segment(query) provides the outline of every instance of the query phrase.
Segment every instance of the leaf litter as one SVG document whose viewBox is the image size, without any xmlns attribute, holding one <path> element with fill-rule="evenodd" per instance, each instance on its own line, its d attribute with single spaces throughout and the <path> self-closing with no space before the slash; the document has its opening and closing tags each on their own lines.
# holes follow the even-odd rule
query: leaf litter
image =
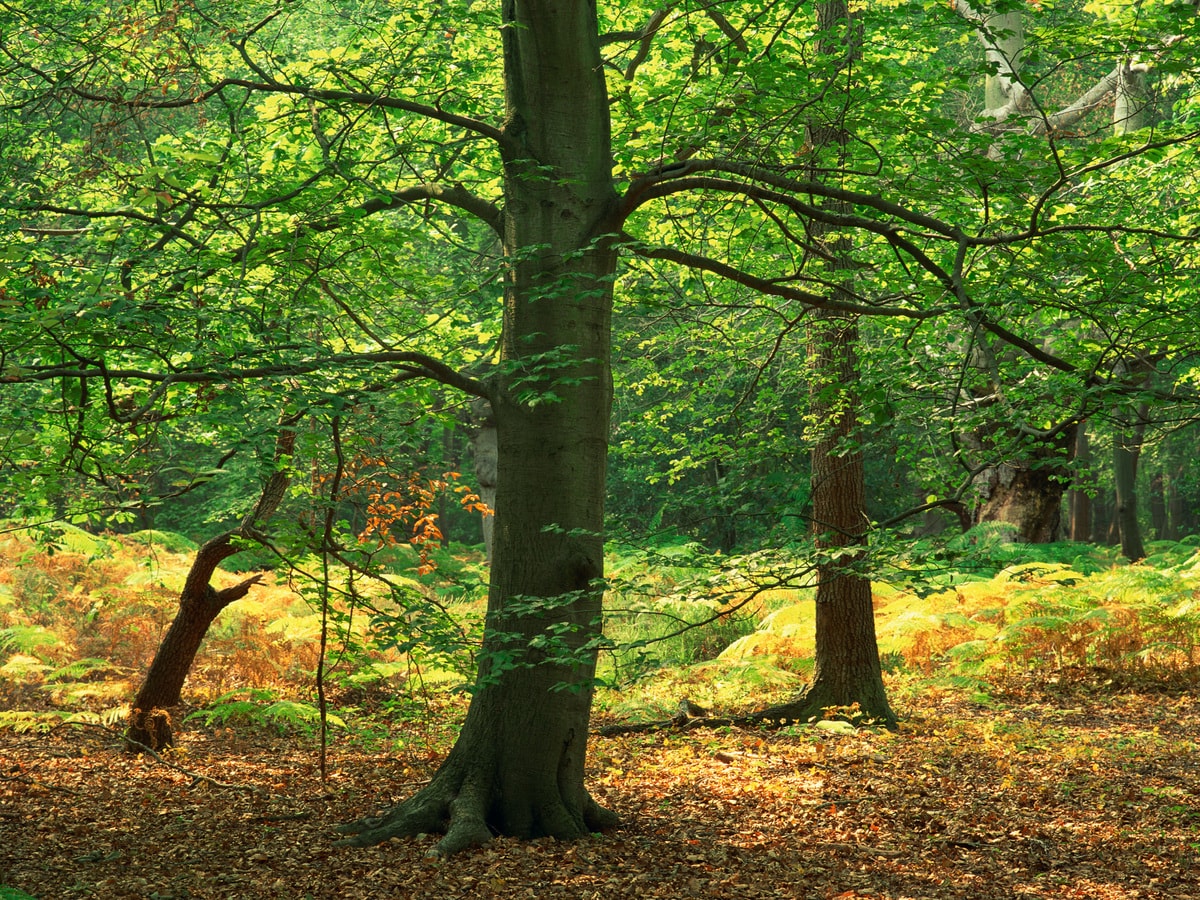
<svg viewBox="0 0 1200 900">
<path fill-rule="evenodd" d="M 592 737 L 589 784 L 598 801 L 622 813 L 623 827 L 578 843 L 498 838 L 486 847 L 445 861 L 425 857 L 436 837 L 394 841 L 370 849 L 335 848 L 333 827 L 407 796 L 432 776 L 453 732 L 432 750 L 417 743 L 386 753 L 367 747 L 350 732 L 330 746 L 328 779 L 322 784 L 313 739 L 252 728 L 183 729 L 173 767 L 125 754 L 111 731 L 63 726 L 43 735 L 0 730 L 0 882 L 39 898 L 371 898 L 382 897 L 627 898 L 995 898 L 1200 899 L 1200 704 L 1193 691 L 1164 684 L 1116 685 L 1085 672 L 1070 681 L 1010 677 L 993 680 L 990 706 L 931 688 L 907 699 L 900 733 L 863 729 L 850 733 L 806 727 L 775 731 L 710 728 Z"/>
</svg>

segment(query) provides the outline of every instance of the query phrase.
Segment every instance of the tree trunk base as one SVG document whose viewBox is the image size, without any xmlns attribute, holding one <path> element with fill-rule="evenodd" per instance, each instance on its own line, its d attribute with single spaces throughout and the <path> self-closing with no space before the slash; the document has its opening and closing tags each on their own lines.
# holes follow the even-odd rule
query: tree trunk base
<svg viewBox="0 0 1200 900">
<path fill-rule="evenodd" d="M 844 689 L 837 689 L 819 677 L 794 700 L 759 711 L 748 717 L 751 721 L 778 727 L 828 719 L 842 719 L 855 725 L 878 724 L 894 731 L 898 726 L 898 720 L 881 688 L 865 685 L 858 690 L 848 692 Z"/>
<path fill-rule="evenodd" d="M 506 817 L 538 823 L 527 833 L 511 835 L 520 838 L 553 837 L 560 840 L 575 840 L 619 825 L 619 817 L 587 796 L 582 810 L 575 813 L 561 797 L 499 797 L 484 773 L 489 767 L 479 766 L 458 774 L 448 760 L 429 785 L 409 799 L 380 814 L 341 825 L 335 830 L 351 836 L 337 842 L 337 846 L 367 847 L 395 838 L 412 837 L 423 834 L 441 833 L 445 836 L 427 855 L 446 857 L 487 843 L 502 830 L 492 824 L 496 804 L 527 804 L 530 808 L 522 815 Z"/>
<path fill-rule="evenodd" d="M 156 708 L 145 710 L 135 708 L 130 711 L 127 730 L 125 736 L 125 751 L 132 753 L 143 753 L 146 749 L 157 751 L 175 746 L 170 715 L 166 709 Z"/>
</svg>

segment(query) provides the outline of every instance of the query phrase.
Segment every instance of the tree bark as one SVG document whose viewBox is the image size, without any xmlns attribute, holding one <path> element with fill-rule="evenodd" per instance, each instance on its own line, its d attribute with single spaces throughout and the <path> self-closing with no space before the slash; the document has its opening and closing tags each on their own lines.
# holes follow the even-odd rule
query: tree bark
<svg viewBox="0 0 1200 900">
<path fill-rule="evenodd" d="M 1148 500 L 1150 516 L 1155 539 L 1160 540 L 1172 539 L 1167 511 L 1167 506 L 1165 489 L 1166 479 L 1163 471 L 1159 470 L 1152 475 L 1149 483 Z"/>
<path fill-rule="evenodd" d="M 602 610 L 603 528 L 607 438 L 611 401 L 610 338 L 617 200 L 612 181 L 608 106 L 594 5 L 580 0 L 505 0 L 502 27 L 507 103 L 505 132 L 503 241 L 507 257 L 501 363 L 490 399 L 497 427 L 498 469 L 493 556 L 487 618 L 476 689 L 458 741 L 428 787 L 382 815 L 343 825 L 349 845 L 369 845 L 397 836 L 444 830 L 436 852 L 444 856 L 488 840 L 493 836 L 577 838 L 616 823 L 616 817 L 593 802 L 584 785 L 584 763 Z"/>
<path fill-rule="evenodd" d="M 1183 494 L 1180 489 L 1184 468 L 1183 463 L 1178 463 L 1169 472 L 1166 491 L 1166 500 L 1170 539 L 1177 540 L 1186 533 L 1190 523 Z"/>
<path fill-rule="evenodd" d="M 825 312 L 815 313 L 810 333 L 812 412 L 821 430 L 812 450 L 812 502 L 818 552 L 826 559 L 818 567 L 814 669 L 811 683 L 796 700 L 758 712 L 755 718 L 776 723 L 801 722 L 823 717 L 828 708 L 858 708 L 864 716 L 894 728 L 897 719 L 886 697 L 877 645 L 870 578 L 855 568 L 862 563 L 868 523 L 865 511 L 865 479 L 863 455 L 856 445 L 858 400 L 855 390 L 858 375 L 856 361 L 857 325 L 853 319 Z"/>
<path fill-rule="evenodd" d="M 1133 563 L 1146 556 L 1138 518 L 1138 505 L 1136 489 L 1138 461 L 1146 427 L 1147 407 L 1143 404 L 1137 411 L 1136 422 L 1130 422 L 1127 416 L 1118 413 L 1113 449 L 1113 465 L 1116 500 L 1115 516 L 1123 555 Z"/>
<path fill-rule="evenodd" d="M 1147 127 L 1149 118 L 1149 101 L 1146 81 L 1147 65 L 1132 65 L 1126 62 L 1117 67 L 1118 79 L 1115 94 L 1113 117 L 1113 132 L 1117 137 Z"/>
<path fill-rule="evenodd" d="M 1064 464 L 1055 462 L 1047 456 L 1044 462 L 1039 458 L 989 467 L 976 481 L 985 498 L 976 513 L 976 523 L 1006 523 L 1015 526 L 1015 540 L 1026 543 L 1049 543 L 1061 539 L 1062 501 L 1071 475 Z"/>
<path fill-rule="evenodd" d="M 472 406 L 473 412 L 479 420 L 472 441 L 475 473 L 480 493 L 480 498 L 486 509 L 481 515 L 481 525 L 486 561 L 490 567 L 492 561 L 497 479 L 498 454 L 496 426 L 491 406 L 484 400 L 477 400 Z"/>
<path fill-rule="evenodd" d="M 125 738 L 128 752 L 141 752 L 146 748 L 157 750 L 175 744 L 169 709 L 179 703 L 183 685 L 210 625 L 225 607 L 246 595 L 251 587 L 261 580 L 262 575 L 255 575 L 231 587 L 216 591 L 210 583 L 217 565 L 240 550 L 233 539 L 251 537 L 274 513 L 284 496 L 290 476 L 281 463 L 292 453 L 296 434 L 287 420 L 277 439 L 274 455 L 275 469 L 269 477 L 255 508 L 239 527 L 210 539 L 197 552 L 180 597 L 179 609 L 157 650 L 143 683 L 131 704 Z"/>
<path fill-rule="evenodd" d="M 1069 537 L 1071 541 L 1086 542 L 1092 539 L 1092 502 L 1088 492 L 1075 486 L 1069 493 Z M 1090 446 L 1086 422 L 1081 422 L 1078 428 L 1074 456 L 1076 463 L 1084 468 L 1091 462 Z M 1078 473 L 1075 480 L 1078 482 Z"/>
<path fill-rule="evenodd" d="M 864 457 L 860 448 L 857 344 L 859 337 L 856 317 L 837 312 L 817 309 L 810 313 L 809 340 L 810 415 L 815 424 L 811 471 L 811 489 L 814 534 L 819 557 L 816 602 L 814 674 L 809 685 L 795 701 L 761 711 L 755 717 L 765 721 L 782 722 L 821 718 L 829 708 L 858 708 L 864 716 L 894 728 L 897 719 L 886 697 L 879 658 L 869 577 L 858 569 L 864 563 L 867 527 Z M 832 0 L 817 5 L 820 50 L 849 60 L 857 57 L 861 46 L 860 25 L 852 19 L 847 0 Z M 828 249 L 835 277 L 847 278 L 849 248 L 844 232 L 813 222 L 809 229 Z M 830 149 L 843 164 L 849 136 L 842 121 L 809 132 L 813 148 Z"/>
</svg>

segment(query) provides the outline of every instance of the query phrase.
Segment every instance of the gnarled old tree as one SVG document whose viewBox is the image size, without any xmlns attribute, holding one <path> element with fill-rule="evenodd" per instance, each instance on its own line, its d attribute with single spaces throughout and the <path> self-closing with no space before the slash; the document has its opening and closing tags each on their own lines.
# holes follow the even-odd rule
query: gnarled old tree
<svg viewBox="0 0 1200 900">
<path fill-rule="evenodd" d="M 197 552 L 180 595 L 178 611 L 162 640 L 143 682 L 131 704 L 126 736 L 127 748 L 138 753 L 146 748 L 157 750 L 175 744 L 169 709 L 180 703 L 182 688 L 209 627 L 219 614 L 232 603 L 244 597 L 262 578 L 259 573 L 229 587 L 216 589 L 211 582 L 217 568 L 222 562 L 245 548 L 241 541 L 253 541 L 260 536 L 285 496 L 290 477 L 289 465 L 296 438 L 293 419 L 283 421 L 276 443 L 270 473 L 253 510 L 238 527 L 211 538 Z"/>
<path fill-rule="evenodd" d="M 814 73 L 806 5 L 725 3 L 603 6 L 590 0 L 505 0 L 467 5 L 450 17 L 444 4 L 361 3 L 343 21 L 305 0 L 278 3 L 252 22 L 238 6 L 125 6 L 119 22 L 0 1 L 22 26 L 5 34 L 6 82 L 25 115 L 92 111 L 85 163 L 60 174 L 61 153 L 34 140 L 14 162 L 3 200 L 3 227 L 34 257 L 56 253 L 56 276 L 82 285 L 84 316 L 45 316 L 29 277 L 8 275 L 0 286 L 17 293 L 32 336 L 54 331 L 56 352 L 35 336 L 4 360 L 12 382 L 241 383 L 257 378 L 306 379 L 315 397 L 332 403 L 331 375 L 380 389 L 420 376 L 489 401 L 497 430 L 498 474 L 488 610 L 474 693 L 458 741 L 429 784 L 396 807 L 346 826 L 349 843 L 366 845 L 403 835 L 444 831 L 438 853 L 451 853 L 500 835 L 577 838 L 617 821 L 591 798 L 583 777 L 594 675 L 602 634 L 605 473 L 612 386 L 610 320 L 621 252 L 748 288 L 793 325 L 818 308 L 830 314 L 813 327 L 814 360 L 830 383 L 853 378 L 854 317 L 883 316 L 916 329 L 950 315 L 973 315 L 977 327 L 1038 360 L 1077 369 L 1018 333 L 1036 321 L 1003 324 L 1008 309 L 973 293 L 970 260 L 1006 247 L 1025 252 L 1062 234 L 1091 234 L 1096 221 L 1048 223 L 1039 210 L 1074 185 L 1073 177 L 1038 173 L 1040 193 L 1030 215 L 995 224 L 976 202 L 948 202 L 968 176 L 908 193 L 933 171 L 907 149 L 881 164 L 885 133 L 853 128 L 854 163 L 816 172 L 795 137 L 800 122 L 836 122 L 847 103 L 876 129 L 893 126 L 940 160 L 945 137 L 941 122 L 915 123 L 892 59 L 875 59 L 878 76 L 835 92 L 837 59 Z M 870 623 L 869 587 L 862 572 L 845 567 L 862 549 L 861 497 L 828 492 L 819 527 L 835 578 L 851 590 L 830 597 L 817 626 L 827 638 L 841 618 Z M 818 392 L 823 485 L 860 491 L 853 397 Z M 445 306 L 431 314 L 428 269 L 453 257 L 446 247 L 485 230 L 503 249 L 498 259 L 481 251 L 457 271 L 464 284 L 485 259 L 502 275 L 503 295 L 496 299 L 483 278 L 445 291 Z M 880 682 L 866 627 L 829 644 L 824 673 L 867 668 L 834 703 L 859 703 L 886 719 L 886 702 L 860 689 Z M 501 319 L 495 365 L 485 377 L 457 335 L 433 339 L 454 318 L 452 301 Z M 98 307 L 124 322 L 157 323 L 152 347 L 126 341 L 72 353 L 90 334 L 67 332 L 77 320 L 104 328 Z M 1186 236 L 1141 222 L 1118 199 L 1096 207 L 1105 234 L 1148 233 L 1172 249 Z M 110 147 L 102 137 L 122 128 L 135 137 Z M 1164 139 L 1189 151 L 1196 134 Z M 870 26 L 890 27 L 890 8 Z"/>
</svg>

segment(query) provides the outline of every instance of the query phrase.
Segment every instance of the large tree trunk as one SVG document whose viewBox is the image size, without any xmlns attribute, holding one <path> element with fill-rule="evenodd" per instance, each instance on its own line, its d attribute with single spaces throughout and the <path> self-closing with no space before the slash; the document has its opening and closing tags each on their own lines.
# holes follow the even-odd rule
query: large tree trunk
<svg viewBox="0 0 1200 900">
<path fill-rule="evenodd" d="M 814 536 L 819 556 L 815 630 L 815 657 L 812 681 L 796 700 L 758 713 L 755 717 L 768 721 L 805 721 L 823 716 L 825 709 L 857 707 L 864 715 L 892 727 L 897 723 L 883 685 L 876 638 L 870 578 L 857 568 L 864 563 L 867 527 L 864 460 L 860 447 L 857 346 L 860 335 L 855 317 L 817 309 L 810 314 L 809 339 L 810 416 L 815 423 L 811 475 Z M 821 52 L 849 60 L 857 57 L 861 45 L 860 26 L 852 20 L 847 0 L 831 0 L 817 5 Z M 833 260 L 834 277 L 847 278 L 849 242 L 838 230 L 812 222 L 809 230 L 821 239 Z M 842 122 L 809 129 L 813 147 L 830 150 L 842 165 L 849 136 Z"/>
<path fill-rule="evenodd" d="M 1015 527 L 1015 540 L 1027 543 L 1050 543 L 1061 539 L 1063 498 L 1072 479 L 1070 464 L 1077 449 L 1077 423 L 1061 428 L 1051 437 L 1042 439 L 1024 457 L 985 467 L 975 478 L 975 486 L 981 498 L 975 512 L 975 523 L 1006 523 Z"/>
<path fill-rule="evenodd" d="M 1065 467 L 1034 461 L 1008 463 L 990 467 L 977 478 L 977 485 L 984 496 L 976 515 L 977 523 L 1006 523 L 1016 527 L 1015 540 L 1026 543 L 1049 543 L 1060 539 L 1063 497 L 1069 477 Z"/>
<path fill-rule="evenodd" d="M 238 528 L 212 538 L 201 547 L 193 562 L 180 597 L 179 609 L 160 644 L 142 685 L 131 704 L 126 735 L 126 749 L 135 752 L 172 746 L 174 739 L 169 710 L 180 702 L 181 690 L 209 627 L 219 613 L 231 603 L 244 597 L 261 576 L 253 576 L 231 587 L 216 591 L 210 584 L 217 565 L 240 550 L 233 539 L 250 537 L 271 517 L 282 500 L 290 477 L 287 469 L 279 465 L 292 453 L 296 435 L 291 421 L 285 421 L 276 443 L 273 460 L 275 466 L 253 511 Z"/>
<path fill-rule="evenodd" d="M 584 785 L 584 763 L 601 617 L 605 472 L 611 389 L 609 336 L 615 253 L 610 241 L 617 198 L 612 184 L 608 109 L 594 5 L 576 0 L 505 0 L 503 29 L 508 115 L 506 122 L 504 244 L 508 256 L 501 365 L 491 400 L 497 427 L 499 465 L 491 583 L 478 683 L 457 743 L 426 789 L 385 813 L 343 826 L 353 845 L 368 845 L 396 836 L 445 830 L 436 852 L 445 855 L 488 840 L 492 836 L 579 838 L 617 821 L 593 802 Z"/>
</svg>

